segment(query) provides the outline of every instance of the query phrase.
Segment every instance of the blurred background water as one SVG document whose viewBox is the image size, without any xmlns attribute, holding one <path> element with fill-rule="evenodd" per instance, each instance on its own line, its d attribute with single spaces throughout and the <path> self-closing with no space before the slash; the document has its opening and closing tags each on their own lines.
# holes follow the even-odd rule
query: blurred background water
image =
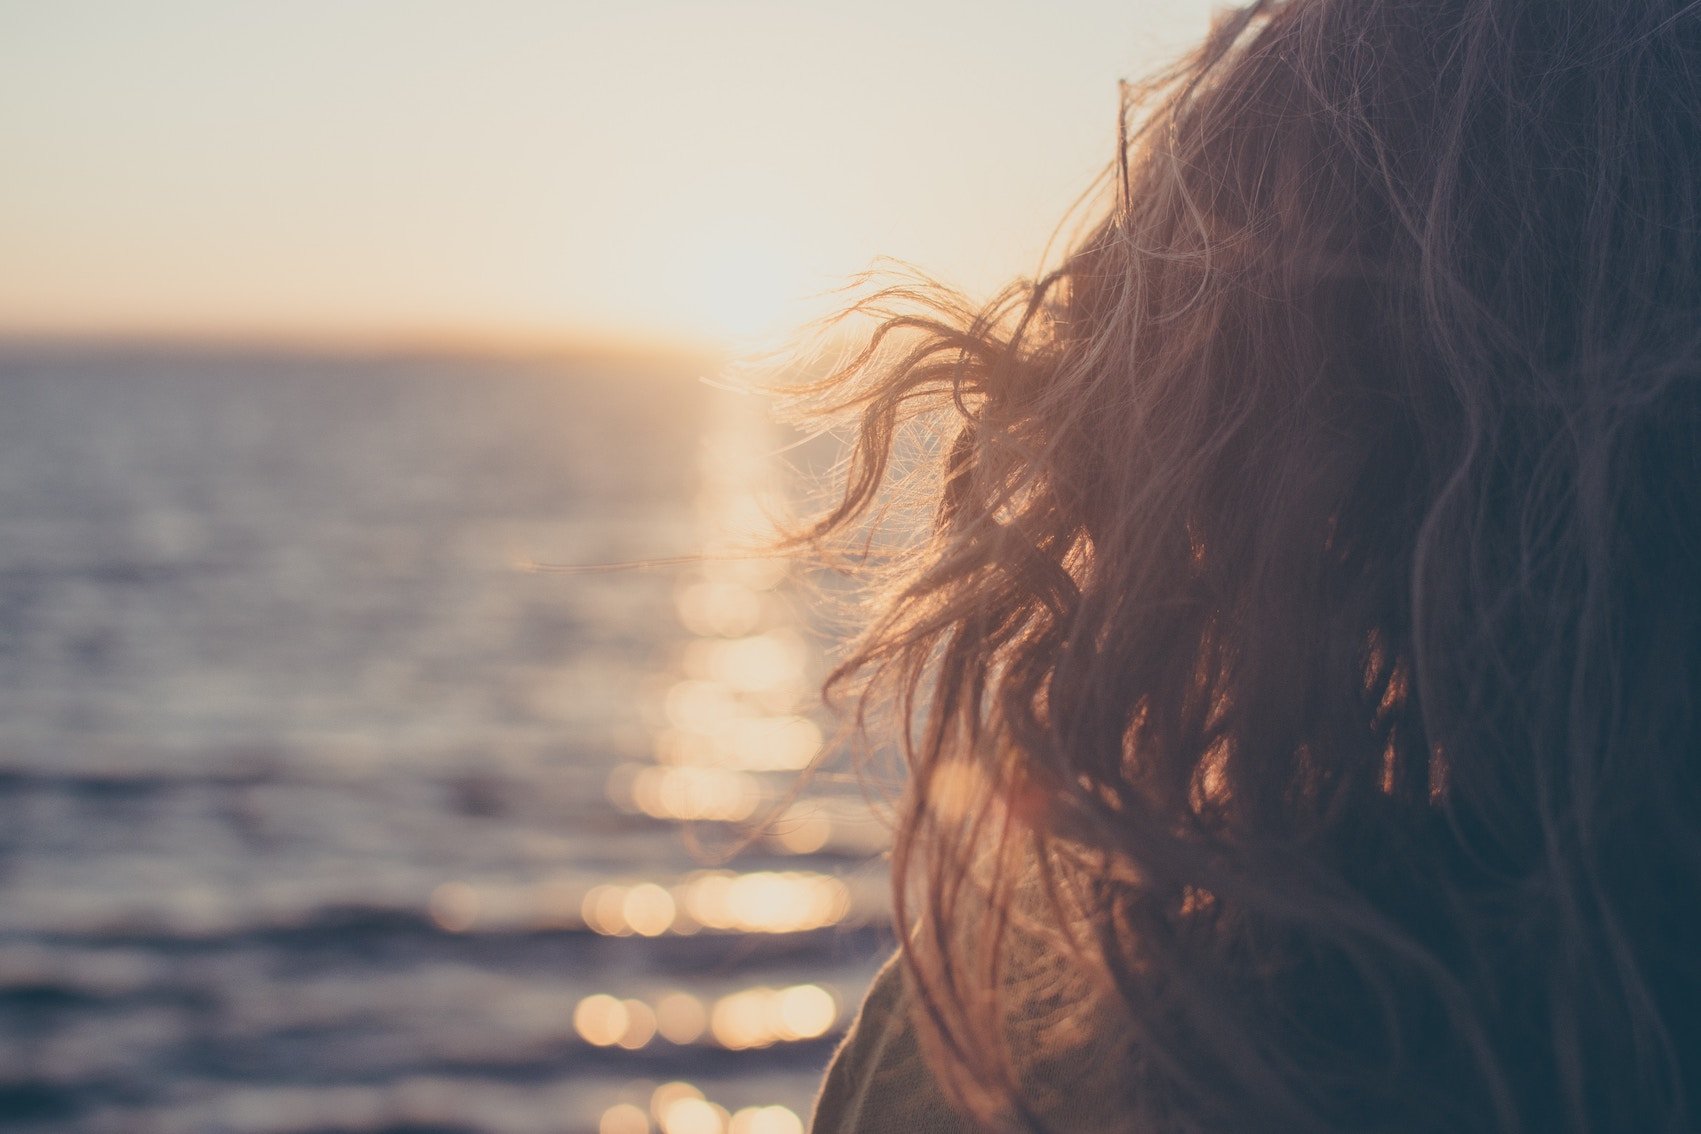
<svg viewBox="0 0 1701 1134">
<path fill-rule="evenodd" d="M 692 361 L 542 361 L 16 348 L 0 354 L 0 1126 L 29 1131 L 243 1132 L 421 1131 L 784 1134 L 800 1130 L 820 1070 L 888 941 L 879 826 L 853 787 L 826 776 L 724 864 L 687 845 L 686 821 L 710 849 L 729 845 L 769 812 L 822 742 L 812 704 L 819 646 L 774 562 L 728 557 L 657 569 L 558 574 L 536 564 L 615 563 L 727 548 L 728 533 L 757 532 L 763 500 L 783 491 L 760 406 L 702 384 Z"/>
</svg>

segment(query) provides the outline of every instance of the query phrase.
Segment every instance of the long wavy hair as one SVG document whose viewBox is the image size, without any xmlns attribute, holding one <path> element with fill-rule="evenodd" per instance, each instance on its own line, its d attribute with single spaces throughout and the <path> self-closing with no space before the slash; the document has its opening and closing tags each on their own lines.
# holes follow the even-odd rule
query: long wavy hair
<svg viewBox="0 0 1701 1134">
<path fill-rule="evenodd" d="M 810 535 L 825 542 L 862 532 L 900 479 L 924 495 L 932 520 L 888 571 L 868 628 L 828 684 L 870 728 L 880 712 L 910 764 L 893 865 L 916 1026 L 948 1092 L 988 1126 L 1142 1131 L 1670 1131 L 1701 1123 L 1701 252 L 1701 4 L 1680 0 L 1270 0 L 1221 17 L 1199 50 L 1143 90 L 1126 125 L 1101 216 L 1049 272 L 978 308 L 936 284 L 892 285 L 858 307 L 881 318 L 865 346 L 810 392 L 856 425 L 842 492 Z"/>
</svg>

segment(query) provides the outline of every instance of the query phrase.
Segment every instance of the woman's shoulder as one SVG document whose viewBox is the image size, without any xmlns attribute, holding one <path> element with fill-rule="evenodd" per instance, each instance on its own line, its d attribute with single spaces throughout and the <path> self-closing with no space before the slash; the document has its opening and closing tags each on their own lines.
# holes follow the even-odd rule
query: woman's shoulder
<svg viewBox="0 0 1701 1134">
<path fill-rule="evenodd" d="M 972 1134 L 975 1127 L 952 1108 L 927 1067 L 909 1019 L 910 995 L 903 967 L 895 954 L 879 971 L 850 1030 L 831 1061 L 815 1105 L 811 1134 Z"/>
</svg>

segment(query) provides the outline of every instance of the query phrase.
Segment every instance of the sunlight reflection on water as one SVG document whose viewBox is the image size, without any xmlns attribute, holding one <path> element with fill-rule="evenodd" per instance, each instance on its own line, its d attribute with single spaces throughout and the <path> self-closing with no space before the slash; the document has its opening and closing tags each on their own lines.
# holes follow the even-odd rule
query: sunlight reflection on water
<svg viewBox="0 0 1701 1134">
<path fill-rule="evenodd" d="M 734 1112 L 707 1100 L 697 1088 L 685 1082 L 673 1082 L 656 1088 L 646 1108 L 629 1103 L 618 1104 L 603 1112 L 598 1134 L 649 1134 L 652 1130 L 665 1134 L 803 1134 L 803 1124 L 795 1112 L 784 1106 L 743 1107 Z"/>
<path fill-rule="evenodd" d="M 784 563 L 735 557 L 781 484 L 759 402 L 706 393 L 683 378 L 450 360 L 144 359 L 116 355 L 41 364 L 0 359 L 0 721 L 0 1123 L 41 1134 L 447 1129 L 489 1134 L 584 1134 L 599 1127 L 765 1134 L 796 1130 L 830 1049 L 885 948 L 884 831 L 854 792 L 827 775 L 793 800 L 796 775 L 822 748 L 816 640 L 800 619 Z M 537 563 L 634 561 L 696 544 L 725 556 L 685 570 L 550 574 Z M 665 1083 L 690 1083 L 699 1105 L 658 1111 L 652 1096 Z"/>
<path fill-rule="evenodd" d="M 660 701 L 651 762 L 617 764 L 606 781 L 607 800 L 620 812 L 750 839 L 767 856 L 819 859 L 825 852 L 853 862 L 881 850 L 884 832 L 858 797 L 793 796 L 794 777 L 820 754 L 824 732 L 810 714 L 820 670 L 787 593 L 787 563 L 749 554 L 767 539 L 785 489 L 772 454 L 778 444 L 757 400 L 729 395 L 721 400 L 702 442 L 695 512 L 706 559 L 683 574 L 673 589 L 679 624 L 687 635 Z M 757 941 L 851 925 L 880 925 L 887 913 L 885 888 L 874 875 L 851 881 L 830 870 L 707 868 L 673 879 L 601 881 L 585 893 L 579 913 L 590 932 L 611 937 L 735 936 Z M 751 984 L 715 992 L 677 986 L 648 997 L 599 992 L 580 1000 L 573 1017 L 577 1034 L 592 1047 L 638 1051 L 659 1043 L 752 1052 L 820 1041 L 844 1028 L 860 982 L 848 996 L 821 982 Z M 772 1101 L 729 1109 L 692 1082 L 679 1080 L 654 1088 L 646 1101 L 633 1093 L 603 1111 L 598 1129 L 607 1134 L 802 1134 L 799 1111 Z"/>
</svg>

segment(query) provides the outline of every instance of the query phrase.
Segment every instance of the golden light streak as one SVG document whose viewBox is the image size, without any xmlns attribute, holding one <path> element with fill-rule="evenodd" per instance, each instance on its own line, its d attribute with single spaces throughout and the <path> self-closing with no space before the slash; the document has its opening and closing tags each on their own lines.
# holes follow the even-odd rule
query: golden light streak
<svg viewBox="0 0 1701 1134">
<path fill-rule="evenodd" d="M 738 693 L 755 694 L 800 689 L 804 682 L 807 651 L 801 636 L 788 631 L 771 631 L 732 638 L 701 638 L 687 646 L 683 661 L 686 673 L 691 677 L 718 683 Z"/>
<path fill-rule="evenodd" d="M 573 1012 L 573 1027 L 580 1037 L 592 1046 L 640 1050 L 658 1036 L 681 1047 L 708 1039 L 728 1050 L 743 1050 L 818 1039 L 832 1031 L 840 1019 L 838 998 L 827 988 L 812 983 L 777 989 L 764 986 L 740 990 L 717 999 L 710 1007 L 689 993 L 674 991 L 662 995 L 654 1006 L 638 998 L 619 999 L 603 992 L 582 998 Z"/>
<path fill-rule="evenodd" d="M 744 772 L 712 767 L 646 767 L 635 769 L 621 765 L 611 775 L 608 788 L 609 798 L 618 806 L 660 819 L 737 822 L 747 819 L 758 809 L 762 796 L 760 784 Z"/>
<path fill-rule="evenodd" d="M 780 990 L 763 987 L 744 990 L 724 997 L 716 1002 L 710 1015 L 710 1030 L 717 1043 L 731 1050 L 743 1050 L 768 1047 L 778 1043 L 819 1038 L 831 1030 L 838 1018 L 838 1007 L 831 993 L 817 985 L 802 985 Z"/>
<path fill-rule="evenodd" d="M 600 884 L 586 893 L 581 909 L 587 929 L 604 936 L 690 934 L 702 929 L 748 933 L 792 933 L 825 927 L 845 920 L 852 910 L 851 894 L 845 883 L 832 875 L 804 872 L 737 872 L 716 870 L 695 873 L 670 889 L 649 882 L 630 887 L 613 884 Z"/>
<path fill-rule="evenodd" d="M 803 1134 L 804 1127 L 798 1116 L 788 1108 L 782 1106 L 745 1107 L 732 1115 L 728 1134 Z"/>
</svg>

